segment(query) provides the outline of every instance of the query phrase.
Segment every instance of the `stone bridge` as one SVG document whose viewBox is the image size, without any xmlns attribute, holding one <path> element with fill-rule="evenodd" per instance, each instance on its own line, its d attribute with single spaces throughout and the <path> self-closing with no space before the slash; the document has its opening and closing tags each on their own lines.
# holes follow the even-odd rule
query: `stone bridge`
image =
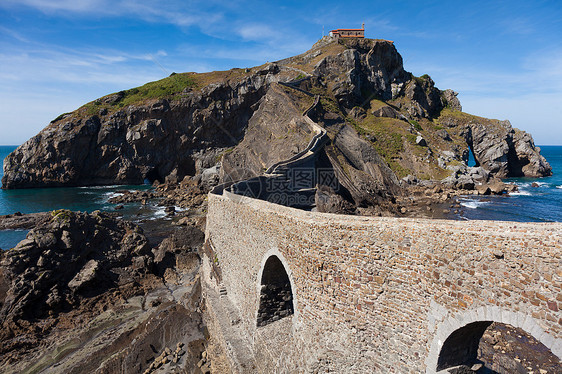
<svg viewBox="0 0 562 374">
<path fill-rule="evenodd" d="M 562 354 L 562 223 L 525 223 L 486 221 L 458 221 L 347 216 L 303 211 L 219 190 L 209 195 L 203 276 L 209 328 L 227 352 L 233 372 L 248 373 L 298 372 L 389 373 L 434 373 L 475 359 L 479 341 L 485 329 L 494 321 L 520 327 L 545 345 L 559 358 Z"/>
</svg>

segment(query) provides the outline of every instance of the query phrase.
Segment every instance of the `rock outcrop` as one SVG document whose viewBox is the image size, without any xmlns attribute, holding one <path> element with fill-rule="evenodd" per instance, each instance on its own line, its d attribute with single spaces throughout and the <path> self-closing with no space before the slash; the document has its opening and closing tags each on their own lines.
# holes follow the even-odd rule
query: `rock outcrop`
<svg viewBox="0 0 562 374">
<path fill-rule="evenodd" d="M 63 210 L 53 212 L 52 220 L 30 231 L 26 239 L 22 241 L 13 249 L 3 253 L 0 265 L 2 276 L 1 282 L 8 291 L 1 296 L 0 321 L 3 326 L 3 333 L 9 334 L 12 324 L 19 324 L 21 320 L 30 320 L 46 317 L 77 306 L 84 297 L 92 297 L 117 286 L 132 283 L 151 271 L 153 263 L 150 245 L 139 227 L 129 222 L 113 219 L 102 213 L 84 214 Z"/>
<path fill-rule="evenodd" d="M 512 177 L 539 177 L 551 175 L 551 168 L 544 157 L 540 155 L 540 150 L 535 147 L 534 142 L 530 134 L 513 128 L 508 121 L 498 121 L 498 124 L 492 124 L 488 121 L 477 121 L 466 124 L 465 138 L 473 153 L 477 163 L 490 173 L 499 178 Z"/>
<path fill-rule="evenodd" d="M 312 104 L 313 98 L 301 95 L 290 88 L 274 83 L 261 100 L 257 109 L 249 120 L 244 139 L 234 148 L 223 155 L 220 172 L 221 179 L 227 181 L 235 181 L 252 177 L 259 175 L 270 166 L 281 160 L 288 159 L 303 150 L 313 136 L 313 132 L 302 116 L 304 108 L 298 105 L 304 103 Z"/>
<path fill-rule="evenodd" d="M 53 212 L 48 220 L 42 220 L 16 248 L 0 253 L 0 373 L 53 371 L 66 373 L 123 372 L 142 373 L 146 370 L 161 367 L 195 373 L 203 373 L 196 365 L 205 346 L 200 308 L 199 259 L 197 252 L 203 241 L 202 224 L 189 225 L 161 242 L 155 249 L 138 225 L 115 218 L 111 214 L 95 212 L 90 214 L 62 210 Z M 167 362 L 160 362 L 158 357 L 168 357 Z"/>
</svg>

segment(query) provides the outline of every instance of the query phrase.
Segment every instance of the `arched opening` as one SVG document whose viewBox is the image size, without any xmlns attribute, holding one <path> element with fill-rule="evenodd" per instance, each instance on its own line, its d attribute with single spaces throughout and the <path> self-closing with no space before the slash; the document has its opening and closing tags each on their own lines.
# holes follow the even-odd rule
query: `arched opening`
<svg viewBox="0 0 562 374">
<path fill-rule="evenodd" d="M 439 355 L 437 365 L 437 371 L 444 370 L 451 373 L 492 373 L 490 374 L 541 372 L 551 373 L 560 372 L 562 364 L 559 358 L 547 347 L 525 331 L 507 324 L 489 321 L 480 321 L 468 324 L 454 331 L 445 341 Z"/>
<path fill-rule="evenodd" d="M 476 158 L 474 154 L 473 146 L 471 145 L 469 146 L 469 150 L 467 166 L 472 167 L 476 167 L 480 166 L 480 165 Z"/>
<path fill-rule="evenodd" d="M 267 260 L 264 266 L 261 279 L 260 299 L 257 320 L 257 326 L 260 327 L 288 316 L 294 314 L 293 300 L 293 296 L 289 277 L 280 259 L 276 256 L 272 255 Z"/>
<path fill-rule="evenodd" d="M 471 365 L 477 360 L 478 348 L 480 340 L 485 331 L 492 323 L 491 321 L 483 321 L 471 323 L 455 331 L 448 337 L 444 343 L 438 358 L 437 370 L 441 370 L 460 365 Z"/>
<path fill-rule="evenodd" d="M 163 178 L 160 175 L 157 168 L 151 168 L 146 174 L 144 178 L 146 184 L 151 184 L 155 182 L 155 181 L 162 182 L 163 182 Z"/>
</svg>

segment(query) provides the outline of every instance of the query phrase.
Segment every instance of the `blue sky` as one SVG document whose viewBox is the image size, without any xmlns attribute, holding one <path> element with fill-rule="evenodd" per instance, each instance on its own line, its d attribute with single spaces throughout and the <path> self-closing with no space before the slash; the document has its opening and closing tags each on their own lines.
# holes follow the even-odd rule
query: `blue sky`
<svg viewBox="0 0 562 374">
<path fill-rule="evenodd" d="M 416 75 L 429 74 L 440 89 L 451 88 L 458 92 L 464 111 L 482 116 L 510 120 L 515 127 L 531 132 L 537 144 L 562 144 L 562 4 L 558 1 L 355 1 L 294 1 L 272 2 L 245 1 L 113 0 L 0 0 L 0 144 L 20 144 L 38 132 L 60 113 L 71 111 L 98 97 L 168 76 L 172 72 L 196 71 L 200 72 L 258 65 L 304 52 L 326 32 L 337 27 L 358 27 L 365 21 L 367 37 L 392 39 L 404 59 L 405 68 Z"/>
</svg>

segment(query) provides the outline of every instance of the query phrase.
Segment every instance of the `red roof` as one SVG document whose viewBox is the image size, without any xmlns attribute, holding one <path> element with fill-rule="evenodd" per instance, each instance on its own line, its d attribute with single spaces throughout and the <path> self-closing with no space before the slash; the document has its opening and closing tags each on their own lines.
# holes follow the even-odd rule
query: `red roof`
<svg viewBox="0 0 562 374">
<path fill-rule="evenodd" d="M 364 29 L 338 29 L 334 30 L 331 30 L 331 32 L 347 31 L 364 31 Z"/>
</svg>

